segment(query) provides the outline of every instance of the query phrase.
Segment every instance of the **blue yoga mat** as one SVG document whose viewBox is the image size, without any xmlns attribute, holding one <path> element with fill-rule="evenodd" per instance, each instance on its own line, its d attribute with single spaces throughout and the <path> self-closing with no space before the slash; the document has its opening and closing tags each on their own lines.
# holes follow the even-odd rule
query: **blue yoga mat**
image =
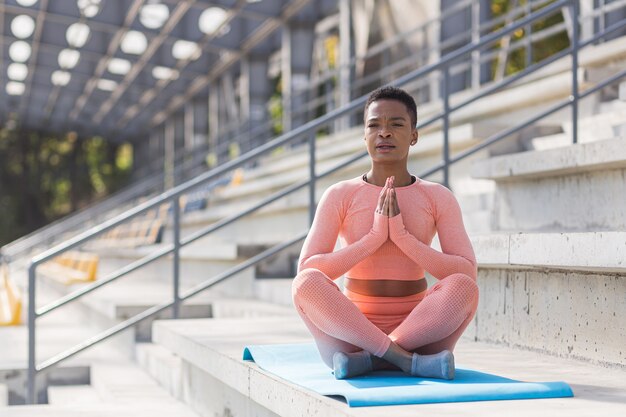
<svg viewBox="0 0 626 417">
<path fill-rule="evenodd" d="M 253 360 L 261 368 L 294 383 L 323 395 L 344 397 L 350 407 L 389 405 L 498 400 L 573 397 L 573 392 L 565 382 L 522 382 L 469 369 L 456 367 L 455 379 L 451 381 L 408 376 L 398 371 L 379 371 L 347 380 L 336 380 L 332 372 L 322 361 L 314 344 L 286 344 L 249 346 L 244 349 L 243 360 Z"/>
</svg>

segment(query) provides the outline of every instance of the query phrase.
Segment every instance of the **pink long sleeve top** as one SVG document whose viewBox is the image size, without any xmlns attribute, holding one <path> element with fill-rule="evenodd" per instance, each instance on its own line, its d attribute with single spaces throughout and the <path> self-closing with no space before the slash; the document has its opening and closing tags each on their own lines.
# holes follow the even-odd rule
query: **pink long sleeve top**
<svg viewBox="0 0 626 417">
<path fill-rule="evenodd" d="M 319 203 L 313 224 L 302 248 L 299 263 L 299 271 L 308 268 L 318 269 L 334 280 L 345 274 L 349 278 L 364 279 L 416 280 L 423 278 L 425 270 L 439 280 L 455 273 L 462 273 L 476 279 L 477 269 L 474 252 L 464 227 L 459 205 L 451 191 L 440 184 L 418 179 L 413 184 L 403 187 L 395 187 L 400 214 L 390 218 L 375 212 L 382 187 L 370 184 L 359 177 L 337 183 L 326 190 Z M 429 247 L 436 232 L 438 235 L 442 252 Z M 339 237 L 341 249 L 334 250 Z"/>
</svg>

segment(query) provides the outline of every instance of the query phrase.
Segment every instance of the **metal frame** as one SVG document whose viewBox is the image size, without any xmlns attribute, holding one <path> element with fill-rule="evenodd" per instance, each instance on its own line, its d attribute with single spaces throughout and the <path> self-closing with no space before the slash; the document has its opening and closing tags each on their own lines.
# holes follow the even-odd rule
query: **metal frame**
<svg viewBox="0 0 626 417">
<path fill-rule="evenodd" d="M 315 142 L 314 135 L 316 130 L 362 107 L 368 97 L 362 96 L 346 105 L 280 136 L 250 152 L 172 189 L 148 201 L 32 258 L 28 271 L 29 291 L 28 321 L 29 333 L 29 358 L 28 363 L 27 404 L 35 401 L 35 383 L 37 374 L 90 347 L 172 306 L 176 318 L 180 303 L 206 289 L 304 239 L 307 232 L 302 232 L 292 239 L 267 250 L 233 268 L 214 277 L 181 294 L 179 290 L 179 249 L 281 198 L 305 187 L 309 187 L 309 216 L 311 220 L 315 206 L 315 188 L 317 180 L 349 165 L 365 156 L 366 152 L 359 153 L 321 173 L 315 171 Z M 253 207 L 219 221 L 204 229 L 184 238 L 180 237 L 180 213 L 174 209 L 174 242 L 160 250 L 128 265 L 100 280 L 39 309 L 36 308 L 36 269 L 39 265 L 68 250 L 76 247 L 116 226 L 166 202 L 172 202 L 176 208 L 182 194 L 210 181 L 231 170 L 240 167 L 280 146 L 290 143 L 303 137 L 308 137 L 310 161 L 309 178 L 293 184 L 263 200 Z M 460 59 L 510 33 L 564 7 L 572 7 L 574 22 L 578 22 L 578 0 L 559 0 L 521 19 L 513 24 L 483 38 L 477 43 L 471 44 L 447 55 L 437 63 L 415 70 L 396 80 L 393 84 L 400 86 L 437 71 L 444 71 L 444 112 L 418 124 L 417 128 L 421 128 L 442 119 L 444 126 L 444 161 L 421 173 L 421 178 L 443 170 L 445 186 L 449 175 L 449 166 L 493 144 L 551 114 L 572 105 L 573 116 L 572 120 L 573 130 L 577 132 L 577 102 L 626 76 L 626 71 L 619 72 L 596 86 L 579 94 L 577 72 L 577 57 L 579 49 L 595 42 L 608 34 L 626 26 L 626 18 L 583 42 L 573 41 L 570 48 L 540 63 L 535 64 L 515 76 L 487 88 L 475 96 L 455 106 L 450 106 L 448 85 L 451 65 Z M 36 338 L 36 319 L 45 315 L 58 308 L 147 264 L 168 254 L 174 254 L 173 287 L 173 301 L 153 307 L 41 363 L 36 362 L 35 342 Z M 572 96 L 565 100 L 511 128 L 490 137 L 480 144 L 454 157 L 449 156 L 449 122 L 450 114 L 478 99 L 486 96 L 566 55 L 571 55 L 573 60 Z"/>
<path fill-rule="evenodd" d="M 109 218 L 111 208 L 131 207 L 139 197 L 149 197 L 161 192 L 166 179 L 162 169 L 163 160 L 154 160 L 134 184 L 102 201 L 55 222 L 3 247 L 1 251 L 5 258 L 15 260 L 32 251 L 36 246 L 53 244 L 64 239 L 63 235 L 82 227 L 87 223 L 94 224 Z M 409 36 L 421 32 L 425 38 L 430 27 L 470 6 L 472 13 L 471 41 L 478 42 L 480 34 L 507 20 L 529 13 L 530 7 L 540 7 L 550 0 L 537 0 L 518 7 L 501 16 L 482 23 L 478 19 L 479 3 L 472 0 L 465 0 L 456 3 L 451 7 L 442 11 L 441 15 L 373 46 L 364 55 L 355 55 L 335 69 L 325 71 L 312 78 L 310 89 L 305 90 L 303 94 L 309 94 L 332 77 L 349 71 L 360 62 L 385 52 Z M 209 145 L 202 145 L 175 156 L 173 178 L 186 180 L 201 168 L 205 168 L 205 158 L 198 158 L 198 155 L 209 150 Z M 352 82 L 350 95 L 366 84 L 388 78 L 394 74 L 415 66 L 415 56 L 411 56 L 386 66 L 378 72 Z M 500 52 L 473 50 L 470 62 L 458 62 L 451 70 L 451 76 L 471 69 L 473 90 L 479 86 L 479 67 L 492 59 Z M 565 29 L 565 22 L 531 34 L 528 24 L 525 29 L 530 36 L 509 45 L 507 54 L 522 47 L 528 50 L 532 43 Z M 256 125 L 250 130 L 239 134 L 231 140 L 242 145 L 269 131 L 273 121 Z M 114 38 L 109 49 L 114 50 L 119 43 L 123 31 L 117 26 L 92 20 L 90 26 L 108 32 Z M 104 57 L 92 52 L 96 75 L 82 74 L 85 78 L 95 80 L 102 74 L 113 53 L 109 51 Z M 432 49 L 438 51 L 451 45 L 469 39 L 469 35 L 463 33 L 425 50 L 423 59 L 427 59 Z M 301 109 L 296 109 L 295 114 L 309 114 L 313 109 L 330 99 L 325 95 L 310 99 Z M 47 19 L 66 24 L 74 21 L 71 17 L 47 12 Z M 232 143 L 224 141 L 212 151 L 217 155 L 223 155 Z M 233 127 L 228 127 L 221 132 L 227 136 L 240 128 L 240 123 L 233 123 Z M 587 20 L 605 11 L 596 9 L 580 18 Z M 134 80 L 127 88 L 137 87 L 141 90 L 150 87 L 141 85 Z M 620 0 L 610 4 L 611 10 L 622 4 L 626 4 L 626 0 Z M 80 100 L 86 100 L 92 86 L 86 89 Z M 429 86 L 430 80 L 422 79 L 420 88 Z M 132 19 L 129 14 L 122 26 L 124 30 Z M 38 15 L 36 10 L 24 10 L 34 16 Z M 13 11 L 19 7 L 1 6 Z M 190 75 L 186 67 L 181 76 Z M 210 48 L 211 44 L 207 41 L 204 48 Z M 172 33 L 168 32 L 168 39 L 173 39 Z M 136 15 L 135 4 L 132 16 Z M 240 9 L 239 13 L 250 13 Z M 40 42 L 41 47 L 48 46 Z M 147 67 L 149 62 L 142 62 Z"/>
</svg>

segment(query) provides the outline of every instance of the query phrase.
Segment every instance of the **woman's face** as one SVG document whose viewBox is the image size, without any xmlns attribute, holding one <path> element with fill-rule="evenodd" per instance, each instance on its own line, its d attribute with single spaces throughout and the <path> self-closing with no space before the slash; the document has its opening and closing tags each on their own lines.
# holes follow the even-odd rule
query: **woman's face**
<svg viewBox="0 0 626 417">
<path fill-rule="evenodd" d="M 417 131 L 411 121 L 410 115 L 404 103 L 396 100 L 383 99 L 375 101 L 368 107 L 365 119 L 365 139 L 368 152 L 373 162 L 378 163 L 393 163 L 406 162 L 408 155 L 409 147 L 417 142 L 418 135 Z"/>
</svg>

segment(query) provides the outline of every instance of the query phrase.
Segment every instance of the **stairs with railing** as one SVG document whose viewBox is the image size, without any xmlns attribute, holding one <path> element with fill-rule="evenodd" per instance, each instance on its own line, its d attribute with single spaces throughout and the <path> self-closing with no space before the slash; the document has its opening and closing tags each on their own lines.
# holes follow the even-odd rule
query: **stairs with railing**
<svg viewBox="0 0 626 417">
<path fill-rule="evenodd" d="M 565 379 L 573 385 L 577 399 L 515 402 L 515 409 L 525 414 L 582 416 L 599 409 L 613 415 L 624 408 L 624 335 L 618 319 L 624 315 L 623 293 L 624 225 L 618 200 L 624 175 L 621 139 L 614 135 L 608 141 L 587 140 L 610 114 L 612 133 L 622 132 L 621 101 L 606 103 L 592 95 L 581 109 L 579 144 L 544 151 L 536 137 L 546 133 L 568 135 L 567 106 L 544 119 L 541 126 L 516 133 L 505 145 L 483 149 L 452 166 L 448 180 L 459 201 L 478 256 L 482 301 L 478 315 L 458 348 L 459 359 L 466 365 L 520 379 Z M 310 194 L 303 188 L 232 224 L 217 229 L 230 215 L 243 211 L 272 194 L 309 178 L 309 152 L 297 147 L 261 159 L 256 167 L 244 169 L 241 184 L 211 190 L 205 209 L 187 213 L 169 213 L 161 243 L 133 248 L 100 249 L 99 279 L 110 278 L 158 252 L 166 255 L 71 304 L 75 322 L 85 318 L 98 328 L 121 330 L 120 324 L 142 313 L 143 326 L 115 337 L 106 344 L 134 357 L 175 397 L 202 415 L 374 415 L 378 410 L 354 410 L 337 401 L 292 386 L 239 359 L 243 345 L 311 340 L 290 306 L 290 283 L 298 250 L 297 242 L 202 293 L 210 277 L 225 277 L 226 271 L 267 254 L 268 249 L 289 239 L 308 226 Z M 564 57 L 543 68 L 543 76 L 533 73 L 531 82 L 517 82 L 453 113 L 450 130 L 432 124 L 421 130 L 421 141 L 410 156 L 410 170 L 420 176 L 441 160 L 441 146 L 447 142 L 452 154 L 462 154 L 533 114 L 567 98 L 572 90 Z M 362 151 L 361 129 L 353 129 L 315 140 L 317 174 Z M 587 77 L 604 64 L 624 65 L 624 46 L 614 41 L 581 51 L 580 88 L 597 85 Z M 399 413 L 433 412 L 462 414 L 502 415 L 502 403 L 393 408 Z M 63 286 L 43 281 L 37 283 L 52 303 L 39 308 L 38 325 L 45 329 L 47 317 L 42 314 L 57 307 L 53 298 L 68 297 L 86 289 L 86 285 Z M 369 164 L 362 159 L 315 182 L 315 197 L 331 183 L 362 174 Z M 168 304 L 173 294 L 186 295 L 199 292 L 178 307 L 178 317 L 201 317 L 206 319 L 156 322 L 149 332 L 152 318 L 170 318 L 177 306 Z M 428 120 L 442 111 L 442 102 L 420 109 L 420 120 Z M 175 251 L 176 243 L 214 227 L 215 232 Z M 468 92 L 449 97 L 452 108 L 468 100 Z M 179 263 L 178 289 L 174 291 L 170 277 Z M 551 214 L 547 208 L 557 207 L 565 192 L 570 202 Z M 166 306 L 155 317 L 147 317 L 154 305 Z M 524 201 L 540 204 L 515 214 L 511 208 L 526 208 Z M 89 359 L 96 367 L 107 360 L 96 354 Z M 601 209 L 588 216 L 594 201 L 603 201 Z M 430 179 L 444 181 L 444 175 L 436 170 Z M 581 307 L 570 321 L 565 320 L 573 307 Z M 75 362 L 74 358 L 54 369 L 62 370 Z M 612 219 L 603 228 L 596 225 L 605 217 Z M 48 352 L 38 352 L 37 361 L 49 357 Z M 580 219 L 588 223 L 560 227 Z M 53 389 L 49 397 L 64 398 Z M 212 180 L 207 174 L 196 183 Z M 173 190 L 167 197 L 184 195 Z M 41 343 L 49 336 L 40 331 Z M 65 247 L 81 245 L 78 239 Z M 134 343 L 152 339 L 155 344 Z M 579 210 L 563 215 L 570 207 Z M 539 194 L 547 201 L 542 208 Z M 611 340 L 598 346 L 609 335 Z"/>
</svg>

